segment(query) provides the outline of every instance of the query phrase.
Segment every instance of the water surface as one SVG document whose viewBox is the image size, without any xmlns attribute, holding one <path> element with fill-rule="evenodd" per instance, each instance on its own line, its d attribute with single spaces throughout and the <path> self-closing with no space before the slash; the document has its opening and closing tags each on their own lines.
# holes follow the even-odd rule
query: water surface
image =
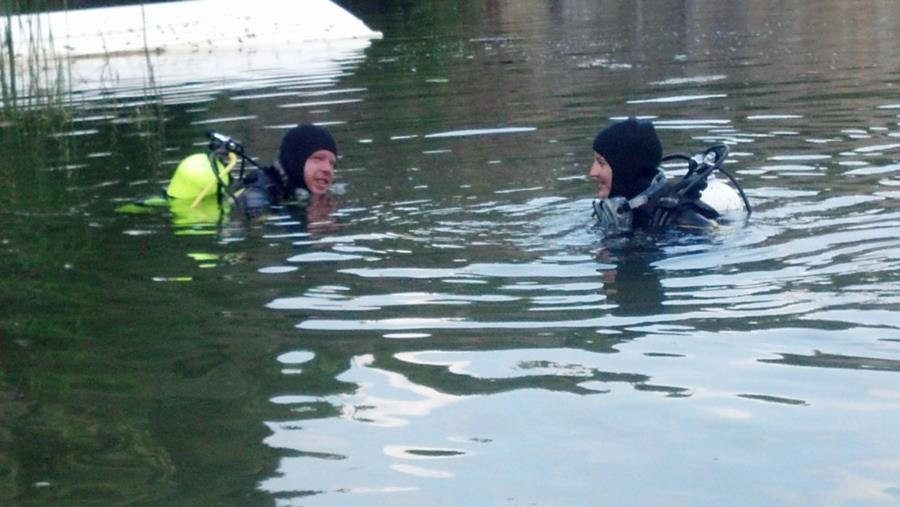
<svg viewBox="0 0 900 507">
<path fill-rule="evenodd" d="M 16 155 L 0 198 L 0 303 L 0 500 L 21 505 L 793 505 L 895 505 L 900 503 L 900 376 L 900 206 L 900 143 L 896 24 L 900 7 L 887 1 L 785 5 L 709 2 L 470 1 L 346 3 L 386 38 L 311 69 L 250 70 L 243 79 L 203 77 L 158 88 L 85 92 L 73 127 L 47 156 Z M 740 178 L 754 207 L 754 215 L 706 236 L 668 234 L 606 239 L 591 226 L 590 139 L 608 121 L 633 115 L 654 119 L 667 152 L 692 152 L 718 142 L 731 146 L 729 169 Z M 262 224 L 212 221 L 187 223 L 161 210 L 132 215 L 115 209 L 157 193 L 180 158 L 203 148 L 203 131 L 212 127 L 238 138 L 262 161 L 270 160 L 286 127 L 307 120 L 329 126 L 341 147 L 336 193 L 329 205 L 310 210 L 288 205 Z"/>
</svg>

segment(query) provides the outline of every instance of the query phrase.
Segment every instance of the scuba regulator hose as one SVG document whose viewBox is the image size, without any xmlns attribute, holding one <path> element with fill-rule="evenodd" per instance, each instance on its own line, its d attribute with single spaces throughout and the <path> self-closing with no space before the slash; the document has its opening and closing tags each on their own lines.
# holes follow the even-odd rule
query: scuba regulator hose
<svg viewBox="0 0 900 507">
<path fill-rule="evenodd" d="M 696 158 L 685 154 L 673 154 L 663 157 L 661 162 L 678 159 L 688 161 L 688 171 L 673 188 L 679 197 L 687 195 L 700 184 L 705 182 L 712 173 L 717 170 L 723 173 L 735 187 L 747 211 L 747 219 L 752 215 L 752 208 L 743 188 L 734 176 L 728 171 L 723 168 L 723 163 L 729 152 L 728 145 L 716 145 L 707 149 L 703 154 L 699 163 Z"/>
<path fill-rule="evenodd" d="M 717 170 L 725 174 L 733 185 L 732 191 L 736 191 L 740 198 L 749 218 L 752 213 L 751 205 L 742 187 L 735 177 L 722 167 L 730 149 L 725 145 L 717 145 L 709 148 L 702 153 L 693 156 L 679 153 L 668 155 L 662 158 L 660 162 L 679 160 L 687 161 L 688 171 L 676 182 L 671 185 L 664 195 L 657 197 L 657 205 L 649 223 L 656 225 L 666 225 L 682 203 L 696 201 L 712 213 L 720 213 L 699 198 L 707 187 L 707 179 Z M 614 230 L 627 230 L 631 228 L 632 218 L 632 210 L 640 207 L 667 186 L 666 177 L 663 171 L 659 170 L 651 185 L 641 193 L 629 200 L 624 197 L 610 197 L 593 201 L 593 217 L 606 228 Z"/>
<path fill-rule="evenodd" d="M 215 177 L 214 184 L 217 184 L 217 189 L 224 192 L 233 200 L 237 201 L 237 195 L 229 190 L 229 185 L 222 180 L 222 174 L 229 174 L 240 159 L 240 167 L 237 177 L 237 181 L 244 181 L 246 174 L 246 163 L 248 162 L 260 171 L 264 168 L 254 160 L 246 155 L 245 150 L 242 144 L 230 137 L 211 129 L 206 131 L 205 135 L 210 141 L 208 147 L 209 150 L 208 155 L 211 167 L 215 167 L 218 154 L 225 153 L 228 158 L 228 164 L 224 170 L 220 171 L 212 170 Z M 195 202 L 199 202 L 210 189 L 204 189 L 204 192 L 198 196 Z"/>
<path fill-rule="evenodd" d="M 223 189 L 228 193 L 227 186 L 222 180 L 221 173 L 227 174 L 233 169 L 236 164 L 238 159 L 237 155 L 232 152 L 228 152 L 228 163 L 224 168 L 219 171 L 215 169 L 218 161 L 215 156 L 215 152 L 210 152 L 208 156 L 209 160 L 209 164 L 215 179 L 200 191 L 194 199 L 190 207 L 193 209 L 207 196 L 214 185 L 219 189 Z"/>
</svg>

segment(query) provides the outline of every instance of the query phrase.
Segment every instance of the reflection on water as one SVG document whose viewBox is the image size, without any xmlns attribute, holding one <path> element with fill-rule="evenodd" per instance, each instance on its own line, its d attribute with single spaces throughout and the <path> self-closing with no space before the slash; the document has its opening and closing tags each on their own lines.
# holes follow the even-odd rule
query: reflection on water
<svg viewBox="0 0 900 507">
<path fill-rule="evenodd" d="M 594 505 L 599 491 L 611 505 L 893 505 L 900 499 L 898 362 L 900 131 L 893 56 L 899 48 L 892 27 L 900 11 L 892 2 L 792 4 L 778 9 L 700 1 L 677 2 L 667 7 L 631 2 L 347 2 L 386 38 L 317 70 L 254 72 L 220 87 L 178 82 L 160 91 L 163 130 L 152 135 L 121 114 L 120 104 L 85 100 L 69 160 L 13 176 L 16 184 L 0 193 L 0 264 L 9 281 L 0 286 L 0 301 L 13 311 L 0 319 L 0 498 L 35 504 L 82 501 L 304 505 Z M 657 234 L 605 239 L 590 223 L 590 138 L 607 120 L 631 115 L 653 118 L 668 152 L 701 150 L 713 142 L 730 144 L 729 169 L 740 178 L 754 206 L 753 218 L 704 236 Z M 202 132 L 211 125 L 241 140 L 264 163 L 274 155 L 282 130 L 302 120 L 328 125 L 341 146 L 336 195 L 326 202 L 284 208 L 262 224 L 216 223 L 179 227 L 165 211 L 141 215 L 114 214 L 113 208 L 155 194 L 181 156 L 202 148 Z M 135 155 L 147 137 L 161 140 L 162 164 Z M 101 469 L 103 479 L 82 479 Z"/>
</svg>

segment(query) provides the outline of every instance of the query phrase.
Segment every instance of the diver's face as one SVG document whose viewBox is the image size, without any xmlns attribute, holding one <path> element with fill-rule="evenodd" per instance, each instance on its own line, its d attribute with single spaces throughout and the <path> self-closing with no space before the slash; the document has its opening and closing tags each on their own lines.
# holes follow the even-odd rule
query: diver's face
<svg viewBox="0 0 900 507">
<path fill-rule="evenodd" d="M 609 197 L 611 187 L 613 178 L 613 173 L 609 164 L 604 157 L 594 151 L 593 158 L 593 162 L 589 174 L 590 178 L 597 182 L 597 194 L 598 198 L 603 199 Z"/>
<path fill-rule="evenodd" d="M 336 163 L 336 159 L 335 154 L 328 150 L 319 150 L 315 152 L 306 160 L 304 168 L 304 180 L 310 192 L 314 195 L 323 195 L 327 193 L 330 188 L 333 181 Z"/>
</svg>

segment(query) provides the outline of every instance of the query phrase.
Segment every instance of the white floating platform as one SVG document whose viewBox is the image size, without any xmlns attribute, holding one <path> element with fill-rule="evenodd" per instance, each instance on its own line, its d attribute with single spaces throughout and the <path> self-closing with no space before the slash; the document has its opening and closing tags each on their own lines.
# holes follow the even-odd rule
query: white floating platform
<svg viewBox="0 0 900 507">
<path fill-rule="evenodd" d="M 65 62 L 72 90 L 98 84 L 116 87 L 117 83 L 148 79 L 152 75 L 156 84 L 192 76 L 201 80 L 236 77 L 239 73 L 260 68 L 277 68 L 287 71 L 296 70 L 306 62 L 322 62 L 360 53 L 383 34 L 372 30 L 352 14 L 328 0 L 186 0 L 152 4 L 53 12 L 10 17 L 14 51 L 21 76 L 29 59 L 37 58 L 42 62 Z M 0 21 L 4 28 L 6 19 Z"/>
<path fill-rule="evenodd" d="M 313 41 L 380 38 L 382 34 L 368 28 L 363 22 L 329 0 L 187 0 L 152 4 L 53 12 L 35 15 L 14 16 L 11 20 L 15 52 L 24 56 L 32 46 L 31 41 L 48 54 L 58 57 L 113 56 L 147 50 L 151 52 L 213 51 L 224 48 L 259 47 L 270 45 L 290 45 Z"/>
</svg>

